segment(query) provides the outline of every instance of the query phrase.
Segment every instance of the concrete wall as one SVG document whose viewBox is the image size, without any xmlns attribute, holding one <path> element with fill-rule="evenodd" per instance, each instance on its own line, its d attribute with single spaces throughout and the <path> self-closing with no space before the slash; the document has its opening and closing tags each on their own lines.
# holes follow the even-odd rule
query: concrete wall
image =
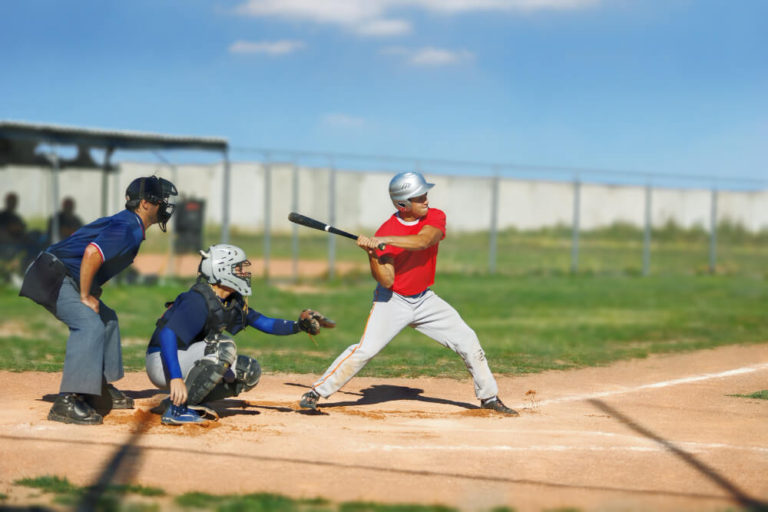
<svg viewBox="0 0 768 512">
<path fill-rule="evenodd" d="M 393 173 L 336 170 L 335 200 L 331 206 L 330 173 L 328 168 L 298 167 L 298 211 L 321 220 L 335 219 L 336 224 L 351 231 L 371 232 L 394 210 L 388 197 L 387 184 Z M 574 184 L 566 182 L 530 181 L 504 178 L 499 181 L 498 227 L 525 229 L 571 224 L 573 218 Z M 223 189 L 223 165 L 185 165 L 174 168 L 164 165 L 125 162 L 120 164 L 120 172 L 108 178 L 107 213 L 113 213 L 123 207 L 125 187 L 136 177 L 154 174 L 170 179 L 177 185 L 182 197 L 206 200 L 206 219 L 208 223 L 220 223 L 222 219 Z M 464 176 L 426 175 L 436 185 L 429 195 L 431 204 L 447 212 L 450 229 L 457 231 L 486 230 L 490 227 L 493 179 Z M 645 218 L 645 187 L 583 183 L 580 187 L 581 229 L 591 229 L 621 222 L 642 226 Z M 233 227 L 249 230 L 263 230 L 265 218 L 265 166 L 260 163 L 231 163 L 230 218 Z M 653 188 L 651 200 L 652 223 L 656 227 L 672 221 L 684 227 L 700 226 L 708 230 L 710 222 L 712 191 L 704 189 Z M 51 173 L 46 169 L 10 167 L 0 168 L 0 197 L 12 190 L 20 195 L 19 213 L 25 218 L 46 217 L 51 214 Z M 736 222 L 753 232 L 768 229 L 768 190 L 743 192 L 719 191 L 717 197 L 718 218 Z M 76 201 L 78 214 L 87 222 L 101 216 L 102 177 L 99 171 L 67 170 L 60 173 L 59 197 L 72 196 Z M 271 164 L 270 211 L 272 231 L 285 232 L 292 228 L 286 217 L 293 208 L 293 165 Z"/>
</svg>

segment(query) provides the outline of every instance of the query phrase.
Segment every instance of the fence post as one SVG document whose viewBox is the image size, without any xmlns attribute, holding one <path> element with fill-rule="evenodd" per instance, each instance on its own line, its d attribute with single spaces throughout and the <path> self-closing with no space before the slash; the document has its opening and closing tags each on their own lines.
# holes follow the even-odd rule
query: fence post
<svg viewBox="0 0 768 512">
<path fill-rule="evenodd" d="M 269 282 L 270 272 L 271 234 L 271 189 L 272 175 L 271 153 L 265 151 L 264 176 L 264 220 L 263 237 L 264 235 L 263 276 L 265 281 Z"/>
<path fill-rule="evenodd" d="M 650 269 L 650 250 L 652 221 L 652 215 L 651 211 L 652 207 L 652 187 L 650 182 L 646 185 L 645 194 L 645 219 L 643 253 L 643 276 L 648 276 Z"/>
<path fill-rule="evenodd" d="M 223 155 L 224 161 L 222 195 L 222 218 L 221 241 L 223 243 L 229 243 L 229 228 L 230 214 L 229 210 L 230 198 L 230 164 L 228 152 L 224 151 Z"/>
<path fill-rule="evenodd" d="M 298 280 L 299 243 L 298 240 L 298 225 L 294 223 L 291 223 L 292 227 L 292 273 L 294 282 Z M 298 165 L 294 162 L 292 169 L 292 211 L 299 212 L 299 170 Z"/>
<path fill-rule="evenodd" d="M 709 259 L 709 270 L 712 274 L 716 273 L 716 260 L 717 238 L 717 219 L 718 193 L 717 188 L 713 188 L 711 194 L 710 223 L 710 236 Z"/>
<path fill-rule="evenodd" d="M 574 181 L 573 215 L 572 238 L 571 269 L 571 273 L 575 274 L 578 270 L 579 258 L 579 242 L 580 220 L 580 182 L 578 176 L 577 176 Z"/>
<path fill-rule="evenodd" d="M 496 273 L 497 248 L 498 228 L 498 213 L 499 195 L 500 177 L 498 168 L 494 168 L 494 177 L 491 183 L 491 208 L 490 229 L 489 252 L 489 273 L 492 275 Z"/>
<path fill-rule="evenodd" d="M 50 243 L 52 244 L 60 241 L 59 232 L 59 222 L 57 213 L 59 206 L 59 174 L 61 169 L 60 162 L 58 155 L 56 152 L 56 146 L 53 147 L 55 148 L 43 156 L 47 159 L 51 166 L 51 200 L 53 207 L 51 218 L 51 238 Z"/>
<path fill-rule="evenodd" d="M 332 155 L 330 156 L 329 185 L 329 225 L 335 225 L 336 221 L 335 217 L 336 191 L 336 176 L 335 161 Z M 333 280 L 335 272 L 335 248 L 336 236 L 329 236 L 328 239 L 328 278 Z"/>
</svg>

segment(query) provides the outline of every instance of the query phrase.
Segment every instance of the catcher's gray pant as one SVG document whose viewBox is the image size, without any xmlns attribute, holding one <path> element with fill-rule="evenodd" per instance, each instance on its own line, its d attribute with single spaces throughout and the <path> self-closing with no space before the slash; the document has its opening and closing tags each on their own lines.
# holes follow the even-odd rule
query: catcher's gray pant
<svg viewBox="0 0 768 512">
<path fill-rule="evenodd" d="M 80 301 L 80 294 L 73 278 L 68 276 L 63 280 L 56 304 L 56 317 L 69 327 L 70 333 L 67 342 L 63 374 L 60 387 L 60 393 L 79 393 L 100 395 L 102 386 L 102 376 L 110 383 L 124 377 L 118 318 L 114 311 L 99 300 L 99 313 L 95 312 Z"/>
<path fill-rule="evenodd" d="M 476 397 L 481 400 L 497 396 L 498 387 L 489 367 L 483 350 L 475 333 L 463 320 L 455 309 L 429 289 L 417 296 L 402 296 L 388 289 L 378 286 L 375 291 L 373 305 L 363 334 L 359 343 L 348 347 L 329 367 L 321 378 L 312 385 L 315 391 L 326 398 L 341 388 L 355 375 L 406 326 L 410 326 L 457 353 L 463 360 L 473 378 Z"/>
<path fill-rule="evenodd" d="M 145 361 L 147 374 L 151 382 L 159 389 L 169 389 L 169 376 L 162 360 L 161 352 L 157 352 L 147 353 Z M 204 352 L 207 344 L 203 341 L 193 343 L 185 350 L 178 350 L 177 353 L 182 374 L 182 378 L 186 378 L 196 361 L 203 359 L 205 356 Z M 234 380 L 234 374 L 230 368 L 225 375 L 224 379 Z"/>
</svg>

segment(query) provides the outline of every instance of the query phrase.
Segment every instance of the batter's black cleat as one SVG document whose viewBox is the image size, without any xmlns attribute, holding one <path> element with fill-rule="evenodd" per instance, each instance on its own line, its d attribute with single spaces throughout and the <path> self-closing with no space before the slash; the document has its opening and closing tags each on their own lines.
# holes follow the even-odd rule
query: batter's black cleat
<svg viewBox="0 0 768 512">
<path fill-rule="evenodd" d="M 519 416 L 518 412 L 504 405 L 502 401 L 497 397 L 493 397 L 481 401 L 481 408 L 493 410 L 500 413 L 511 416 Z"/>
<path fill-rule="evenodd" d="M 317 405 L 320 395 L 313 389 L 312 389 L 306 393 L 302 396 L 299 404 L 301 408 L 306 409 L 317 410 Z"/>
<path fill-rule="evenodd" d="M 111 397 L 112 401 L 112 409 L 134 409 L 134 403 L 133 399 L 127 396 L 121 391 L 111 384 L 107 384 L 107 388 L 108 392 Z"/>
<path fill-rule="evenodd" d="M 59 395 L 50 410 L 47 418 L 52 421 L 57 421 L 65 423 L 84 425 L 93 425 L 102 424 L 103 420 L 102 416 L 95 411 L 80 395 L 73 393 L 68 393 Z"/>
</svg>

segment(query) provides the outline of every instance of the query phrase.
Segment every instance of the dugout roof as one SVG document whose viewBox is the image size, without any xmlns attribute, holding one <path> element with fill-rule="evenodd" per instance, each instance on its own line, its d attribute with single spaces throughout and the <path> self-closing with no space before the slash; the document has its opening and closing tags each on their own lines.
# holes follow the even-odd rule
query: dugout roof
<svg viewBox="0 0 768 512">
<path fill-rule="evenodd" d="M 218 152 L 222 153 L 224 161 L 224 194 L 222 224 L 222 241 L 227 242 L 229 231 L 229 218 L 227 197 L 229 190 L 229 175 L 228 142 L 225 138 L 169 135 L 156 133 L 121 130 L 109 130 L 4 120 L 0 120 L 0 167 L 8 165 L 35 166 L 35 167 L 48 166 L 52 169 L 52 192 L 53 212 L 57 212 L 59 203 L 58 190 L 58 171 L 70 168 L 102 170 L 102 214 L 106 215 L 107 174 L 119 169 L 109 161 L 115 150 L 153 151 L 160 150 L 197 150 Z M 74 158 L 64 159 L 50 151 L 44 152 L 41 147 L 46 145 L 54 146 L 76 146 L 78 151 Z M 90 149 L 104 150 L 104 161 L 98 164 L 91 155 Z"/>
</svg>

